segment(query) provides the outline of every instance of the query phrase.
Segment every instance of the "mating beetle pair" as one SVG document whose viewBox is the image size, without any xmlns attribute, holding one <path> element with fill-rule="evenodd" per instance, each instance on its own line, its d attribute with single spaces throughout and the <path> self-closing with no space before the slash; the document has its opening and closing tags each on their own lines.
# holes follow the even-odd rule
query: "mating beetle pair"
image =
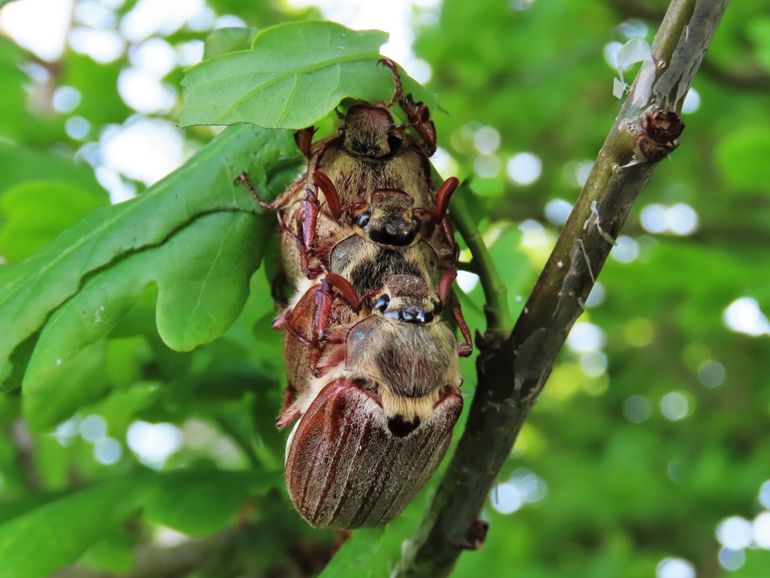
<svg viewBox="0 0 770 578">
<path fill-rule="evenodd" d="M 285 475 L 290 496 L 301 515 L 313 525 L 346 528 L 383 525 L 397 515 L 424 485 L 443 457 L 462 406 L 458 357 L 471 353 L 470 332 L 451 293 L 458 253 L 446 212 L 458 179 L 451 178 L 434 190 L 428 158 L 436 149 L 435 132 L 428 108 L 403 94 L 396 64 L 383 60 L 393 73 L 396 89 L 391 103 L 357 104 L 341 116 L 344 122 L 339 134 L 313 143 L 313 127 L 296 132 L 296 142 L 308 160 L 306 171 L 273 203 L 261 205 L 278 210 L 282 264 L 285 274 L 296 283 L 296 294 L 274 325 L 286 330 L 285 357 L 289 382 L 278 424 L 282 428 L 297 420 L 287 444 Z M 465 339 L 461 344 L 440 313 L 450 311 Z M 390 110 L 398 102 L 409 123 L 397 125 Z"/>
</svg>

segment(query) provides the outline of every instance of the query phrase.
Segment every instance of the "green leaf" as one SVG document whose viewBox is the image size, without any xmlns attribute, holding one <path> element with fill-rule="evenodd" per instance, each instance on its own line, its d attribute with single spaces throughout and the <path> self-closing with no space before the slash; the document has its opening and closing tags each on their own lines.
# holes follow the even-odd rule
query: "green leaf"
<svg viewBox="0 0 770 578">
<path fill-rule="evenodd" d="M 86 401 L 95 401 L 105 391 L 99 379 L 83 380 L 80 387 L 62 388 L 62 378 L 80 365 L 79 355 L 84 348 L 107 335 L 150 282 L 158 284 L 157 324 L 160 337 L 173 349 L 186 351 L 220 336 L 238 316 L 248 296 L 249 280 L 261 260 L 260 226 L 257 217 L 248 213 L 225 213 L 205 215 L 157 247 L 139 252 L 90 278 L 81 290 L 51 316 L 43 330 L 30 360 L 23 384 L 23 403 L 26 417 L 37 427 L 52 425 L 67 417 Z"/>
<path fill-rule="evenodd" d="M 133 547 L 136 538 L 130 534 L 130 528 L 120 527 L 91 546 L 85 553 L 78 562 L 83 565 L 112 574 L 126 574 L 130 572 L 135 562 Z"/>
<path fill-rule="evenodd" d="M 14 186 L 31 181 L 39 181 L 43 175 L 46 180 L 52 180 L 72 185 L 103 200 L 107 200 L 107 193 L 97 182 L 91 168 L 87 165 L 75 162 L 71 159 L 62 155 L 33 149 L 18 145 L 12 142 L 0 139 L 0 193 Z"/>
<path fill-rule="evenodd" d="M 279 473 L 236 471 L 231 472 L 212 470 L 210 471 L 184 471 L 165 475 L 163 480 L 146 505 L 145 514 L 150 521 L 170 527 L 180 532 L 194 536 L 205 536 L 224 529 L 234 521 L 240 509 L 249 497 L 265 493 L 268 489 L 279 486 L 283 481 Z"/>
<path fill-rule="evenodd" d="M 206 38 L 204 46 L 204 60 L 209 60 L 215 57 L 239 50 L 248 50 L 251 46 L 253 40 L 258 30 L 252 27 L 229 27 L 217 29 L 210 33 Z"/>
<path fill-rule="evenodd" d="M 370 578 L 377 567 L 371 563 L 375 555 L 384 531 L 383 529 L 363 529 L 355 532 L 352 538 L 348 540 L 323 571 L 319 578 L 335 578 L 345 576 L 354 576 L 362 578 Z"/>
<path fill-rule="evenodd" d="M 239 285 L 228 288 L 227 296 L 218 303 L 223 274 L 229 283 L 247 276 L 246 268 L 256 268 L 255 248 L 262 245 L 256 233 L 272 230 L 272 219 L 267 216 L 257 219 L 252 214 L 255 202 L 234 178 L 247 170 L 253 183 L 268 200 L 280 192 L 296 174 L 302 161 L 290 134 L 241 125 L 225 131 L 179 169 L 132 201 L 95 210 L 61 235 L 44 250 L 22 262 L 0 269 L 0 384 L 11 374 L 11 354 L 29 337 L 41 329 L 53 311 L 88 285 L 89 291 L 82 302 L 88 303 L 90 319 L 83 318 L 71 331 L 82 336 L 80 345 L 97 340 L 104 332 L 97 326 L 114 324 L 120 314 L 129 307 L 136 294 L 148 281 L 155 280 L 169 292 L 159 298 L 158 326 L 168 345 L 184 351 L 213 338 L 231 322 L 244 294 Z M 139 268 L 135 261 L 143 251 L 157 248 L 143 264 L 154 266 L 153 276 L 145 270 L 140 277 L 126 278 Z M 207 261 L 195 264 L 192 251 L 205 253 Z M 173 238 L 170 248 L 162 250 L 162 244 Z M 187 263 L 188 269 L 179 268 L 180 259 Z M 193 232 L 183 229 L 195 221 Z M 108 294 L 119 286 L 119 295 Z M 111 270 L 120 265 L 119 274 Z M 209 213 L 222 213 L 204 218 Z M 50 355 L 38 354 L 49 360 Z M 191 243 L 195 249 L 183 246 Z"/>
<path fill-rule="evenodd" d="M 54 500 L 0 525 L 0 578 L 44 578 L 60 567 L 73 562 L 83 554 L 89 546 L 102 538 L 106 530 L 124 521 L 139 508 L 149 488 L 144 478 L 131 477 L 111 480 L 90 488 Z"/>
<path fill-rule="evenodd" d="M 0 211 L 5 215 L 5 221 L 0 229 L 0 253 L 10 262 L 18 261 L 30 255 L 52 240 L 60 231 L 73 224 L 91 210 L 109 203 L 106 195 L 101 198 L 65 182 L 53 181 L 28 181 L 8 189 L 0 199 Z"/>
<path fill-rule="evenodd" d="M 97 401 L 109 391 L 109 385 L 105 378 L 104 359 L 104 342 L 101 341 L 87 345 L 83 345 L 65 361 L 61 358 L 54 358 L 51 362 L 51 370 L 46 372 L 39 370 L 32 374 L 31 382 L 24 378 L 22 404 L 24 414 L 32 428 L 45 429 L 53 426 L 69 417 L 80 407 Z"/>
<path fill-rule="evenodd" d="M 12 504 L 1 509 L 12 518 L 4 517 L 0 527 L 0 578 L 44 578 L 62 566 L 73 563 L 92 546 L 101 543 L 108 532 L 144 507 L 147 519 L 192 535 L 205 535 L 221 530 L 233 521 L 238 511 L 248 497 L 263 493 L 281 483 L 281 474 L 261 472 L 198 470 L 149 475 L 143 473 L 112 479 L 86 489 L 62 495 L 50 494 L 38 500 L 24 500 L 14 509 Z"/>
<path fill-rule="evenodd" d="M 205 61 L 189 70 L 182 83 L 186 90 L 186 97 L 180 121 L 182 125 L 252 123 L 267 127 L 297 129 L 312 125 L 325 117 L 346 98 L 374 101 L 388 101 L 394 92 L 390 71 L 378 65 L 380 47 L 387 39 L 387 34 L 377 31 L 352 31 L 336 23 L 324 22 L 294 22 L 267 28 L 257 34 L 252 49 L 234 52 Z M 401 71 L 405 91 L 414 93 L 418 100 L 432 102 L 418 84 Z"/>
</svg>

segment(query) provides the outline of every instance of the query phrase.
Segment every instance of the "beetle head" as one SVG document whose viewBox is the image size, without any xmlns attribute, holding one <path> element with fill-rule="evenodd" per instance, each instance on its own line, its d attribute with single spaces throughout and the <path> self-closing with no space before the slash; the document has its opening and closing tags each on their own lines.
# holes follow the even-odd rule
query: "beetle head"
<svg viewBox="0 0 770 578">
<path fill-rule="evenodd" d="M 412 209 L 413 199 L 403 191 L 388 189 L 376 190 L 372 195 L 372 202 L 355 219 L 356 224 L 367 237 L 374 242 L 380 244 L 400 247 L 410 245 L 416 237 L 420 223 Z"/>
<path fill-rule="evenodd" d="M 372 297 L 371 303 L 373 311 L 389 321 L 420 325 L 430 324 L 438 320 L 442 307 L 438 294 L 430 289 L 424 279 L 417 276 L 397 274 L 388 276 L 385 280 L 383 289 Z"/>
<path fill-rule="evenodd" d="M 388 109 L 383 106 L 359 104 L 350 108 L 345 116 L 345 124 L 342 129 L 343 137 L 343 147 L 352 154 L 374 158 L 382 158 L 398 152 L 402 142 L 392 116 Z"/>
</svg>

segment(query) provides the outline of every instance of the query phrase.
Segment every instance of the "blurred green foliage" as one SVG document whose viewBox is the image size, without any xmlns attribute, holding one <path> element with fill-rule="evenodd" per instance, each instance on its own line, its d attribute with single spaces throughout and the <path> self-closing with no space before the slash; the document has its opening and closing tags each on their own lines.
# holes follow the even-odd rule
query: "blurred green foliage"
<svg viewBox="0 0 770 578">
<path fill-rule="evenodd" d="M 274 311 L 268 279 L 275 262 L 271 218 L 260 215 L 232 179 L 246 168 L 262 190 L 276 195 L 296 171 L 297 155 L 287 134 L 281 145 L 252 128 L 185 130 L 189 150 L 199 150 L 178 172 L 147 189 L 130 174 L 119 175 L 125 185 L 139 189 L 139 199 L 109 207 L 102 153 L 107 134 L 137 114 L 116 90 L 121 73 L 134 65 L 139 40 L 106 65 L 68 47 L 56 62 L 44 62 L 4 37 L 0 39 L 0 253 L 0 302 L 6 303 L 0 336 L 4 391 L 0 403 L 0 577 L 46 576 L 60 566 L 59 576 L 130 575 L 149 560 L 180 577 L 307 576 L 319 574 L 343 537 L 309 528 L 292 510 L 280 481 L 285 436 L 272 427 L 282 395 L 281 339 L 269 326 Z M 601 288 L 581 322 L 595 340 L 571 341 L 527 423 L 484 513 L 492 525 L 484 550 L 463 555 L 453 576 L 639 578 L 660 575 L 667 559 L 687 559 L 700 577 L 766 577 L 770 551 L 754 546 L 721 553 L 735 572 L 721 566 L 717 525 L 731 515 L 753 520 L 770 502 L 757 502 L 759 487 L 770 478 L 770 392 L 766 372 L 770 341 L 755 308 L 744 309 L 742 333 L 725 325 L 724 311 L 740 297 L 770 314 L 770 164 L 770 97 L 770 14 L 760 2 L 731 3 L 695 84 L 701 106 L 683 117 L 687 126 L 679 149 L 659 167 L 626 225 L 627 238 L 601 275 Z M 618 108 L 605 53 L 640 31 L 650 40 L 667 3 L 660 1 L 445 0 L 439 7 L 414 6 L 415 52 L 433 71 L 428 85 L 448 114 L 435 111 L 443 176 L 473 177 L 475 211 L 518 313 L 559 229 L 550 201 L 571 201 Z M 429 503 L 431 486 L 385 531 L 355 532 L 323 576 L 386 575 Z M 233 14 L 258 30 L 275 23 L 320 16 L 313 10 L 296 11 L 274 2 L 210 0 L 215 15 Z M 211 24 L 155 32 L 152 36 L 178 49 L 206 38 Z M 530 184 L 517 183 L 510 160 L 523 151 L 538 156 L 542 173 Z M 664 229 L 682 203 L 697 212 L 698 227 L 682 235 Z M 181 64 L 163 76 L 177 94 L 174 106 L 148 115 L 174 123 L 179 119 Z M 461 297 L 471 327 L 483 329 L 482 295 L 476 286 Z M 57 87 L 73 86 L 81 96 L 74 108 L 62 112 L 53 105 Z M 140 443 L 142 433 L 158 447 L 172 439 L 171 451 L 155 455 Z M 221 39 L 219 54 L 249 38 L 250 33 Z M 74 116 L 87 120 L 85 135 L 64 129 Z M 473 362 L 464 362 L 465 389 L 473 391 Z M 137 5 L 129 0 L 116 13 L 124 19 Z"/>
</svg>

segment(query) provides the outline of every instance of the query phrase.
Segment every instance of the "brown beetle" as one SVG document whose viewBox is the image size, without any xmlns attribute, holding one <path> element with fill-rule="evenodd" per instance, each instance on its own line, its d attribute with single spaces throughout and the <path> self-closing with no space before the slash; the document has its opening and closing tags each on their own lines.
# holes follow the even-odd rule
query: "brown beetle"
<svg viewBox="0 0 770 578">
<path fill-rule="evenodd" d="M 308 158 L 307 170 L 272 203 L 263 203 L 244 173 L 238 177 L 265 208 L 277 209 L 282 233 L 281 246 L 283 268 L 288 278 L 314 277 L 324 271 L 324 252 L 348 233 L 335 231 L 336 227 L 349 225 L 362 214 L 406 209 L 414 213 L 405 222 L 412 223 L 410 230 L 396 231 L 385 221 L 372 220 L 370 228 L 373 240 L 394 245 L 405 244 L 421 224 L 423 237 L 431 243 L 447 265 L 454 264 L 456 249 L 448 220 L 444 218 L 450 197 L 457 185 L 457 179 L 449 179 L 434 193 L 428 157 L 435 149 L 435 132 L 427 106 L 413 101 L 410 95 L 403 97 L 398 71 L 393 61 L 383 60 L 393 73 L 395 92 L 391 103 L 360 103 L 352 106 L 343 117 L 344 123 L 338 135 L 312 143 L 314 128 L 310 127 L 297 132 L 295 138 L 299 147 Z M 403 191 L 410 200 L 408 205 L 386 207 L 386 199 L 374 197 L 379 191 Z M 410 122 L 405 125 L 396 124 L 390 110 L 397 101 Z M 414 138 L 409 131 L 410 127 L 421 138 Z"/>
<path fill-rule="evenodd" d="M 453 177 L 434 190 L 428 158 L 435 150 L 435 130 L 427 107 L 403 94 L 395 64 L 383 61 L 392 70 L 396 88 L 391 103 L 360 103 L 348 108 L 340 134 L 313 143 L 314 127 L 295 133 L 296 142 L 308 159 L 307 170 L 277 200 L 261 206 L 278 209 L 283 270 L 296 284 L 297 294 L 275 325 L 287 329 L 285 352 L 289 383 L 278 424 L 281 428 L 297 420 L 287 444 L 285 475 L 291 498 L 301 515 L 313 525 L 349 528 L 386 524 L 413 498 L 441 461 L 462 407 L 458 356 L 471 354 L 470 332 L 449 289 L 456 275 L 457 249 L 446 214 L 449 200 L 459 181 Z M 460 345 L 448 324 L 440 316 L 443 307 L 451 311 L 466 341 Z M 390 111 L 398 102 L 409 123 L 399 126 Z M 256 194 L 244 174 L 240 179 Z"/>
<path fill-rule="evenodd" d="M 324 354 L 330 359 L 323 375 L 313 380 L 284 412 L 281 420 L 282 426 L 302 415 L 288 441 L 285 474 L 291 498 L 301 515 L 313 525 L 350 528 L 382 525 L 395 517 L 415 495 L 439 464 L 451 438 L 451 432 L 462 408 L 457 342 L 451 330 L 439 317 L 440 300 L 418 276 L 392 275 L 387 277 L 383 288 L 369 296 L 370 310 L 349 327 L 337 328 L 338 334 L 329 337 L 337 346 L 325 348 Z M 352 292 L 352 286 L 343 285 L 342 293 Z"/>
<path fill-rule="evenodd" d="M 276 320 L 275 327 L 287 330 L 284 352 L 289 381 L 285 403 L 277 424 L 282 427 L 302 413 L 308 404 L 301 399 L 312 398 L 318 391 L 318 379 L 338 369 L 340 364 L 352 358 L 346 341 L 352 328 L 379 314 L 389 320 L 390 334 L 399 331 L 405 335 L 414 333 L 413 324 L 435 327 L 432 333 L 418 332 L 425 339 L 441 340 L 441 348 L 450 349 L 448 343 L 454 343 L 455 357 L 470 355 L 472 348 L 469 331 L 457 307 L 451 302 L 450 287 L 455 275 L 453 271 L 446 272 L 439 283 L 439 293 L 433 292 L 424 278 L 410 273 L 391 273 L 410 269 L 410 263 L 394 261 L 395 267 L 385 269 L 382 289 L 370 289 L 361 296 L 347 279 L 334 273 L 326 274 L 317 284 L 313 284 Z M 378 336 L 405 347 L 400 353 L 405 363 L 431 363 L 432 356 L 427 353 L 436 344 L 404 343 L 400 337 L 380 332 Z M 464 343 L 458 344 L 452 332 L 440 317 L 445 302 L 452 303 L 450 310 L 463 333 Z M 392 349 L 390 364 L 402 364 L 395 356 L 397 349 Z"/>
</svg>

